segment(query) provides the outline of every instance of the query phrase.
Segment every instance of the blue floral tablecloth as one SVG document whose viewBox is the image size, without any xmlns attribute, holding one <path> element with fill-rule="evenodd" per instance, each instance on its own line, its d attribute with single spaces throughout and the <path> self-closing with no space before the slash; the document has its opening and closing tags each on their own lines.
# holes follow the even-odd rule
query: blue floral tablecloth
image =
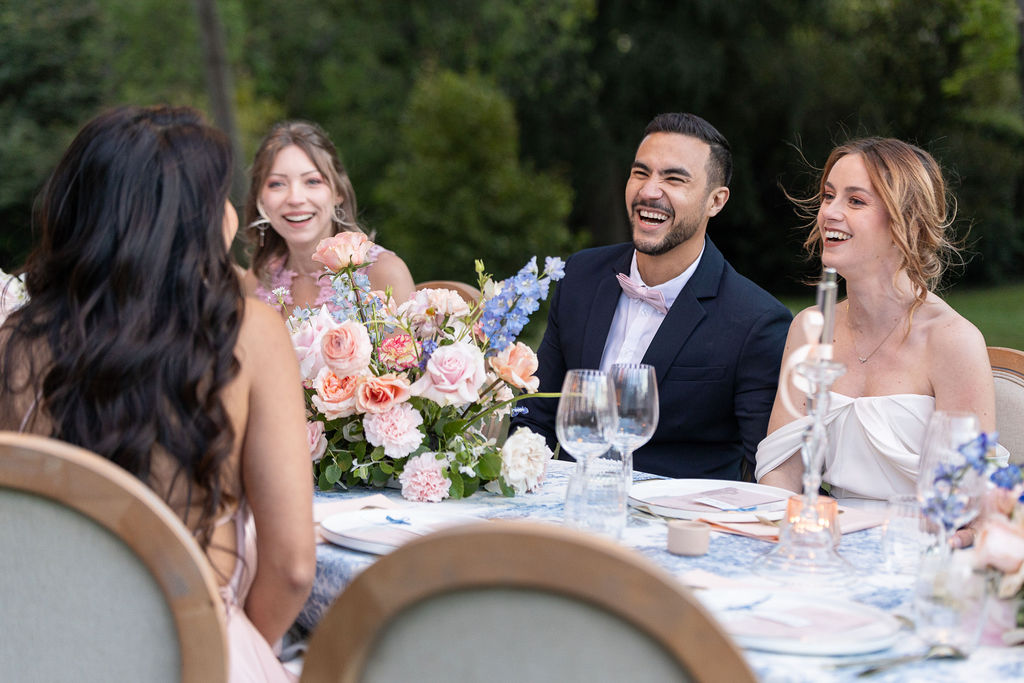
<svg viewBox="0 0 1024 683">
<path fill-rule="evenodd" d="M 740 581 L 757 579 L 752 569 L 759 558 L 773 546 L 768 542 L 731 534 L 712 532 L 709 553 L 700 557 L 681 557 L 666 552 L 666 525 L 660 521 L 631 515 L 621 540 L 678 577 L 697 569 Z M 381 492 L 404 505 L 451 509 L 485 518 L 523 518 L 561 522 L 565 490 L 573 464 L 556 461 L 551 463 L 541 492 L 509 498 L 481 491 L 464 500 L 451 500 L 438 504 L 404 502 L 397 490 L 370 491 L 366 489 L 315 493 L 316 502 L 353 498 Z M 885 573 L 881 544 L 881 531 L 878 527 L 844 535 L 839 551 L 857 570 L 856 580 L 823 593 L 823 601 L 830 595 L 874 606 L 891 613 L 910 617 L 914 576 Z M 1024 649 L 981 646 L 966 661 L 931 661 L 905 665 L 869 679 L 877 681 L 902 681 L 943 682 L 1024 680 Z M 832 668 L 836 663 L 923 651 L 924 645 L 910 630 L 888 651 L 866 655 L 824 657 L 776 654 L 745 649 L 749 664 L 762 681 L 855 681 L 859 667 Z M 312 593 L 297 621 L 302 628 L 312 631 L 339 592 L 361 571 L 374 562 L 377 556 L 324 543 L 317 546 L 317 573 Z"/>
</svg>

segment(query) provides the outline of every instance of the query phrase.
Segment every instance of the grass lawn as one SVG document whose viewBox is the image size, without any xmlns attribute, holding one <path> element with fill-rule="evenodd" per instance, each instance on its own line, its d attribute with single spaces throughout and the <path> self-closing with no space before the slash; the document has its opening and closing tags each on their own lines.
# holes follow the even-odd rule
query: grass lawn
<svg viewBox="0 0 1024 683">
<path fill-rule="evenodd" d="M 1024 350 L 1024 283 L 983 289 L 955 288 L 946 292 L 943 296 L 950 305 L 979 328 L 989 346 L 1003 346 Z M 813 296 L 781 299 L 794 313 L 813 303 Z"/>
</svg>

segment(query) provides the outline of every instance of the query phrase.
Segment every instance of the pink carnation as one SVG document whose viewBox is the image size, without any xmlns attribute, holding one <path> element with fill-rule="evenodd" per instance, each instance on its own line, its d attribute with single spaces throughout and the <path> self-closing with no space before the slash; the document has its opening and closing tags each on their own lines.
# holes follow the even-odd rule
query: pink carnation
<svg viewBox="0 0 1024 683">
<path fill-rule="evenodd" d="M 400 334 L 384 340 L 380 345 L 378 351 L 379 359 L 390 369 L 396 371 L 404 371 L 416 365 L 418 361 L 417 357 L 419 344 L 410 336 L 406 334 Z"/>
<path fill-rule="evenodd" d="M 343 231 L 331 237 L 323 239 L 319 242 L 311 259 L 321 263 L 334 272 L 338 272 L 350 265 L 359 266 L 365 262 L 369 251 L 373 245 L 363 233 L 357 232 Z"/>
<path fill-rule="evenodd" d="M 434 401 L 442 406 L 451 405 L 465 405 L 478 400 L 480 389 L 486 378 L 483 355 L 477 347 L 465 342 L 460 342 L 437 348 L 427 362 L 424 374 L 411 386 L 412 394 Z"/>
<path fill-rule="evenodd" d="M 421 502 L 439 502 L 448 496 L 451 482 L 444 475 L 442 464 L 433 453 L 425 453 L 408 460 L 399 478 L 402 488 L 402 496 L 410 500 Z"/>
<path fill-rule="evenodd" d="M 383 413 L 368 413 L 362 421 L 367 441 L 374 446 L 383 446 L 385 455 L 394 458 L 401 458 L 407 456 L 419 447 L 424 438 L 418 427 L 424 422 L 420 413 L 408 403 L 399 403 Z"/>
<path fill-rule="evenodd" d="M 319 461 L 325 454 L 328 442 L 324 432 L 324 426 L 322 422 L 318 421 L 307 421 L 306 425 L 307 429 L 307 443 L 313 463 Z"/>
</svg>

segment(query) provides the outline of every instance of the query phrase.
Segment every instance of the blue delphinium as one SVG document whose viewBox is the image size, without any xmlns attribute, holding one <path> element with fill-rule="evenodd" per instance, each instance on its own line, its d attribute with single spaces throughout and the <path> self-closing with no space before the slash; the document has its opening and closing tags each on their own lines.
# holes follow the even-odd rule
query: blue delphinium
<svg viewBox="0 0 1024 683">
<path fill-rule="evenodd" d="M 983 473 L 988 465 L 986 456 L 990 449 L 994 448 L 997 444 L 998 432 L 988 433 L 982 432 L 974 439 L 958 447 L 958 451 L 965 456 L 968 465 L 972 467 L 977 473 Z"/>
<path fill-rule="evenodd" d="M 1004 467 L 1000 468 L 993 473 L 990 478 L 993 483 L 1000 488 L 1009 490 L 1013 488 L 1024 481 L 1024 476 L 1019 466 L 1011 464 Z"/>
<path fill-rule="evenodd" d="M 489 341 L 488 356 L 493 355 L 503 350 L 514 342 L 529 320 L 529 316 L 540 308 L 540 301 L 547 298 L 551 282 L 561 279 L 564 275 L 564 265 L 561 259 L 554 257 L 545 258 L 545 271 L 538 277 L 537 257 L 533 257 L 516 275 L 504 281 L 496 294 L 484 303 L 480 321 L 482 331 Z"/>
</svg>

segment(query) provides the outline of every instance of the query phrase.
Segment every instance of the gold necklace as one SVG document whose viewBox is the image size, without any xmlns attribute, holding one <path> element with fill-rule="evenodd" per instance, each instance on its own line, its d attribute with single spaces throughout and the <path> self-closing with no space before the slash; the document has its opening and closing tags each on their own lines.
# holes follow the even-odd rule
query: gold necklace
<svg viewBox="0 0 1024 683">
<path fill-rule="evenodd" d="M 854 329 L 850 323 L 850 317 L 849 313 L 850 309 L 849 302 L 847 299 L 847 326 L 851 332 L 851 340 L 855 353 L 860 364 L 865 364 L 872 358 L 893 333 L 906 314 L 905 312 L 899 316 L 893 326 L 877 346 L 866 356 L 861 356 L 857 350 Z"/>
</svg>

